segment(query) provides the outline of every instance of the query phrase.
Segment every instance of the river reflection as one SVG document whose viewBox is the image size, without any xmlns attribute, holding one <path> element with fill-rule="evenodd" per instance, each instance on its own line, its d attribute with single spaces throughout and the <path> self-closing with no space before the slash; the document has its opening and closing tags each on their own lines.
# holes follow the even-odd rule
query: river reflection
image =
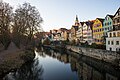
<svg viewBox="0 0 120 80">
<path fill-rule="evenodd" d="M 15 72 L 11 72 L 4 77 L 3 80 L 44 80 L 42 78 L 42 74 L 44 70 L 42 66 L 43 65 L 39 65 L 39 61 L 37 60 L 37 56 L 34 60 L 35 61 L 25 63 L 25 64 L 21 66 L 22 67 Z"/>
<path fill-rule="evenodd" d="M 101 61 L 95 60 L 84 56 L 76 55 L 76 53 L 68 52 L 60 52 L 54 51 L 50 49 L 46 49 L 40 48 L 35 51 L 36 56 L 34 62 L 31 62 L 24 65 L 19 69 L 15 72 L 11 72 L 3 79 L 8 80 L 120 80 L 120 70 L 117 70 L 114 68 L 109 64 L 105 63 Z"/>
</svg>

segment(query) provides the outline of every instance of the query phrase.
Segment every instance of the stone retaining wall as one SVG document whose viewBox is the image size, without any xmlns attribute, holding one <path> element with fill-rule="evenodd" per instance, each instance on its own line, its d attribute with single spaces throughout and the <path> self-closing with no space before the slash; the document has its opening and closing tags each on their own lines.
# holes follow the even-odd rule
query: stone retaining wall
<svg viewBox="0 0 120 80">
<path fill-rule="evenodd" d="M 73 51 L 78 53 L 84 55 L 95 58 L 101 60 L 108 62 L 112 62 L 116 60 L 119 60 L 120 59 L 120 55 L 118 53 L 110 51 L 100 49 L 86 48 L 82 47 L 74 46 L 67 45 L 66 48 Z"/>
</svg>

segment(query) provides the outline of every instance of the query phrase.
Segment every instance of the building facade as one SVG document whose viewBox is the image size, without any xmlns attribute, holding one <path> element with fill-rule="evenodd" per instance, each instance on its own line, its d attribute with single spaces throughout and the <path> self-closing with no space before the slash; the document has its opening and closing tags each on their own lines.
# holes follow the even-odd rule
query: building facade
<svg viewBox="0 0 120 80">
<path fill-rule="evenodd" d="M 90 46 L 93 42 L 93 33 L 92 29 L 94 21 L 95 20 L 91 21 L 88 21 L 87 26 L 88 24 L 87 36 L 88 40 L 87 38 L 87 41 Z"/>
<path fill-rule="evenodd" d="M 106 39 L 106 50 L 115 51 L 120 51 L 120 30 L 116 31 L 108 32 L 108 37 Z"/>
<path fill-rule="evenodd" d="M 109 36 L 107 34 L 107 32 L 112 31 L 113 31 L 113 16 L 111 15 L 106 15 L 106 16 L 103 22 L 103 27 L 104 33 L 104 37 L 105 37 Z"/>
<path fill-rule="evenodd" d="M 87 42 L 88 40 L 88 33 L 87 35 L 88 31 L 88 26 L 87 22 L 84 22 L 83 27 L 83 43 Z"/>
<path fill-rule="evenodd" d="M 78 29 L 78 26 L 72 26 L 71 29 L 71 40 L 77 40 L 76 33 Z"/>
<path fill-rule="evenodd" d="M 81 42 L 83 41 L 83 22 L 80 22 L 78 29 L 76 32 L 76 36 L 78 41 Z"/>
<path fill-rule="evenodd" d="M 102 30 L 103 26 L 103 20 L 105 19 L 97 18 L 96 18 L 95 22 L 94 22 L 92 30 L 93 30 L 93 37 L 94 43 L 99 44 L 103 44 L 103 28 Z"/>
<path fill-rule="evenodd" d="M 116 32 L 116 30 L 120 30 L 120 7 L 115 14 L 113 20 L 113 28 Z"/>
<path fill-rule="evenodd" d="M 69 34 L 71 38 L 70 37 L 70 41 L 74 40 L 77 41 L 77 33 L 79 25 L 80 25 L 77 15 L 76 14 L 75 24 L 73 25 L 72 26 L 70 31 L 72 32 Z"/>
</svg>

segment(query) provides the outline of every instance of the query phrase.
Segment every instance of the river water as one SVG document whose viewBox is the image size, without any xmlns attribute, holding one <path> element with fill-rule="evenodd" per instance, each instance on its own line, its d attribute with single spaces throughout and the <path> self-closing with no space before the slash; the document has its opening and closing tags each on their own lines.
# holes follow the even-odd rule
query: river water
<svg viewBox="0 0 120 80">
<path fill-rule="evenodd" d="M 4 77 L 4 80 L 120 80 L 120 70 L 112 67 L 110 64 L 100 61 L 87 57 L 79 55 L 76 53 L 70 52 L 66 52 L 62 51 L 60 52 L 49 49 L 45 49 L 41 48 L 40 49 L 36 49 L 35 52 L 36 55 L 33 62 L 29 62 L 25 64 L 19 69 L 15 72 L 11 72 Z"/>
</svg>

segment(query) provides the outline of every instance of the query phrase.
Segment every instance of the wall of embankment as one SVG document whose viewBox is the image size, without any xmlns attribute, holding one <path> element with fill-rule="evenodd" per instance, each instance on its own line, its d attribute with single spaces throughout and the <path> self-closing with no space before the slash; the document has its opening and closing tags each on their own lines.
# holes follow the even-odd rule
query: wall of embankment
<svg viewBox="0 0 120 80">
<path fill-rule="evenodd" d="M 93 58 L 101 60 L 112 63 L 115 61 L 119 61 L 120 64 L 120 54 L 119 54 L 116 52 L 109 51 L 100 49 L 87 48 L 83 47 L 73 46 L 68 45 L 67 44 L 66 49 L 71 50 L 78 53 L 82 55 L 88 56 Z"/>
</svg>

